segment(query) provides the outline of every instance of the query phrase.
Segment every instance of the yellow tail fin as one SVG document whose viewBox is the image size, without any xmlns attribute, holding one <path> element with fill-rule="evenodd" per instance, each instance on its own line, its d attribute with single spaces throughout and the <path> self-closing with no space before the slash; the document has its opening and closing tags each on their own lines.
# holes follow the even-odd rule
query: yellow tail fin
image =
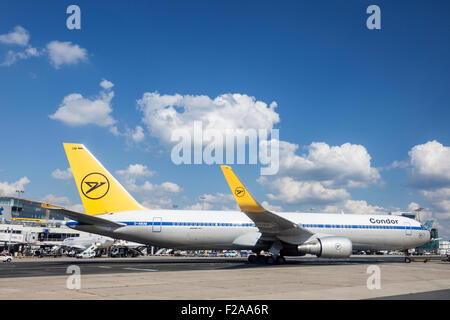
<svg viewBox="0 0 450 320">
<path fill-rule="evenodd" d="M 64 148 L 81 198 L 87 215 L 97 215 L 116 212 L 146 209 L 138 203 L 123 187 L 82 144 L 76 144 L 64 143 Z"/>
<path fill-rule="evenodd" d="M 249 192 L 246 189 L 239 179 L 232 170 L 229 166 L 222 165 L 221 168 L 232 192 L 240 208 L 244 212 L 263 212 L 265 211 L 258 202 L 256 202 Z"/>
</svg>

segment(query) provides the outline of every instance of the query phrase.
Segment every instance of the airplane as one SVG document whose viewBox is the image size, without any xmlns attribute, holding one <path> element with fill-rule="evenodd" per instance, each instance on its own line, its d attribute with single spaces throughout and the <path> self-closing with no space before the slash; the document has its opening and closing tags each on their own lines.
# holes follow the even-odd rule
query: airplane
<svg viewBox="0 0 450 320">
<path fill-rule="evenodd" d="M 220 166 L 241 211 L 171 210 L 150 210 L 138 203 L 89 151 L 83 144 L 63 143 L 86 214 L 80 213 L 49 205 L 50 209 L 72 220 L 66 223 L 72 228 L 113 238 L 136 242 L 164 248 L 173 248 L 185 250 L 252 250 L 255 254 L 249 255 L 249 263 L 284 264 L 286 256 L 299 256 L 310 254 L 323 258 L 348 258 L 354 250 L 405 250 L 423 245 L 430 240 L 430 231 L 418 221 L 406 217 L 387 215 L 306 213 L 288 212 L 275 212 L 266 209 L 255 200 L 229 166 Z"/>
<path fill-rule="evenodd" d="M 60 246 L 61 247 L 67 249 L 76 251 L 81 252 L 86 250 L 94 245 L 96 249 L 104 249 L 109 247 L 114 244 L 114 239 L 108 237 L 98 236 L 83 236 L 81 237 L 71 237 L 64 239 Z"/>
</svg>

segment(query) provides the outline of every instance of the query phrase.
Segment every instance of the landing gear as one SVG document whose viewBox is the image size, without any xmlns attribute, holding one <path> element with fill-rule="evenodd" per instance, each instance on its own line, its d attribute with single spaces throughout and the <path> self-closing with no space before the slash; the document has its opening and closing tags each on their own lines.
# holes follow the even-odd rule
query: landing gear
<svg viewBox="0 0 450 320">
<path fill-rule="evenodd" d="M 248 262 L 252 264 L 262 264 L 267 262 L 267 258 L 270 256 L 267 256 L 259 254 L 257 255 L 253 254 L 248 256 Z"/>
<path fill-rule="evenodd" d="M 281 265 L 285 264 L 286 263 L 286 259 L 282 256 L 278 256 L 276 259 L 276 264 Z"/>
<path fill-rule="evenodd" d="M 275 260 L 273 256 L 266 256 L 265 259 L 265 263 L 271 265 L 273 265 L 275 262 Z"/>
<path fill-rule="evenodd" d="M 258 254 L 257 257 L 256 263 L 257 262 L 259 264 L 264 264 L 266 260 L 266 256 Z"/>
<path fill-rule="evenodd" d="M 257 256 L 253 254 L 251 255 L 249 255 L 248 258 L 248 262 L 252 264 L 257 262 Z"/>
<path fill-rule="evenodd" d="M 249 263 L 254 264 L 254 263 L 261 264 L 265 264 L 272 265 L 276 264 L 280 265 L 285 264 L 286 260 L 283 256 L 277 256 L 276 258 L 272 255 L 265 255 L 257 254 L 259 255 L 252 254 L 254 255 L 249 255 L 248 260 Z"/>
</svg>

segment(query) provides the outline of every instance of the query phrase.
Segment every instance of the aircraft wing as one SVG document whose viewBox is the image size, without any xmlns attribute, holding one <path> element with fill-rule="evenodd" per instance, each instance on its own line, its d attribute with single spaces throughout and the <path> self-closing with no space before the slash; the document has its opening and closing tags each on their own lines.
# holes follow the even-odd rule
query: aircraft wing
<svg viewBox="0 0 450 320">
<path fill-rule="evenodd" d="M 280 236 L 291 236 L 308 237 L 312 235 L 312 233 L 293 222 L 265 209 L 256 201 L 254 199 L 231 169 L 231 167 L 222 165 L 221 168 L 232 192 L 242 212 L 243 212 L 252 220 L 263 235 Z"/>
<path fill-rule="evenodd" d="M 118 223 L 94 216 L 89 215 L 68 210 L 64 208 L 50 205 L 43 204 L 42 206 L 54 212 L 55 213 L 76 221 L 82 224 L 93 225 L 107 227 L 112 228 L 116 228 L 124 226 L 124 224 Z"/>
</svg>

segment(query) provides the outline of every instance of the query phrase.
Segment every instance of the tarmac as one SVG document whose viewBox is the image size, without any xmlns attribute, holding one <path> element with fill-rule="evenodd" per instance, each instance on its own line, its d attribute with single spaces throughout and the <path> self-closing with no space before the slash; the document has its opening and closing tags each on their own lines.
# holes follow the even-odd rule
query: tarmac
<svg viewBox="0 0 450 320">
<path fill-rule="evenodd" d="M 349 259 L 329 260 L 310 257 L 288 258 L 286 265 L 249 264 L 245 258 L 148 256 L 133 258 L 101 258 L 87 259 L 65 258 L 32 258 L 16 259 L 11 263 L 0 263 L 0 300 L 29 300 L 42 299 L 46 300 L 99 299 L 148 299 L 181 300 L 204 299 L 250 300 L 347 299 L 450 299 L 450 262 L 434 261 L 404 263 L 404 257 L 396 256 L 353 256 Z M 73 270 L 80 270 L 80 275 L 72 274 Z"/>
</svg>

